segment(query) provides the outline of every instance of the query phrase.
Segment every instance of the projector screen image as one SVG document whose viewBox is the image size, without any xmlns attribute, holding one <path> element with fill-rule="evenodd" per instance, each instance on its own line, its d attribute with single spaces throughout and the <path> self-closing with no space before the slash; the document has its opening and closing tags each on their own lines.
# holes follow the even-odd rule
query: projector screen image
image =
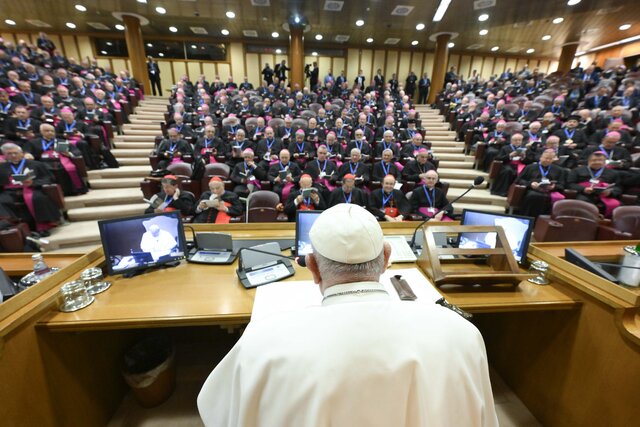
<svg viewBox="0 0 640 427">
<path fill-rule="evenodd" d="M 526 257 L 531 231 L 533 224 L 533 218 L 509 215 L 493 214 L 479 211 L 465 210 L 462 216 L 461 225 L 496 226 L 501 226 L 504 230 L 508 241 L 516 261 L 520 262 Z M 497 233 L 493 232 L 487 233 L 461 233 L 457 247 L 466 249 L 483 248 L 495 248 L 497 237 Z"/>
<path fill-rule="evenodd" d="M 179 212 L 155 214 L 114 220 L 102 221 L 99 224 L 101 236 L 109 269 L 111 274 L 119 274 L 138 269 L 161 265 L 184 258 L 184 237 Z"/>
</svg>

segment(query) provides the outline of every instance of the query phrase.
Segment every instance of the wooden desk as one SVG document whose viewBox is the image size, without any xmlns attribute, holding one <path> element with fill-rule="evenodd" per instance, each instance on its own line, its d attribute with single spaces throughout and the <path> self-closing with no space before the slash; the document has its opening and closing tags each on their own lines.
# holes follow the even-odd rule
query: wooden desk
<svg viewBox="0 0 640 427">
<path fill-rule="evenodd" d="M 33 271 L 33 263 L 31 257 L 32 254 L 18 253 L 2 253 L 0 256 L 0 267 L 11 277 L 21 277 Z M 76 253 L 52 254 L 44 253 L 43 255 L 45 261 L 49 267 L 54 267 L 63 268 L 68 266 L 84 254 Z"/>
</svg>

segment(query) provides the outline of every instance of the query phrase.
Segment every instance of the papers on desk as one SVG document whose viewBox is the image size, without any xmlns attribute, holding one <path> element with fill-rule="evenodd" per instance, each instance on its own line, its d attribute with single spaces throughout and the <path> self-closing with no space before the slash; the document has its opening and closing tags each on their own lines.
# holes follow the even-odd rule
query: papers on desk
<svg viewBox="0 0 640 427">
<path fill-rule="evenodd" d="M 308 307 L 321 305 L 322 297 L 318 285 L 310 281 L 296 281 L 294 282 L 277 282 L 258 287 L 255 296 L 251 320 L 259 319 L 269 315 L 298 310 Z M 442 296 L 418 268 L 388 270 L 382 275 L 380 281 L 385 287 L 393 301 L 401 301 L 398 295 L 389 278 L 396 275 L 401 275 L 408 283 L 417 297 L 415 302 L 432 304 Z"/>
</svg>

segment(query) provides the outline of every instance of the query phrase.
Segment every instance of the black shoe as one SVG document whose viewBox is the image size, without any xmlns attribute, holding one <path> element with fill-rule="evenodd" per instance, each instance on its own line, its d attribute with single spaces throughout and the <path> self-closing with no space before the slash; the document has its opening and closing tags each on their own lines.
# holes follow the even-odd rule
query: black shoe
<svg viewBox="0 0 640 427">
<path fill-rule="evenodd" d="M 48 237 L 52 234 L 47 230 L 43 230 L 43 231 L 38 232 L 39 236 L 42 237 Z"/>
</svg>

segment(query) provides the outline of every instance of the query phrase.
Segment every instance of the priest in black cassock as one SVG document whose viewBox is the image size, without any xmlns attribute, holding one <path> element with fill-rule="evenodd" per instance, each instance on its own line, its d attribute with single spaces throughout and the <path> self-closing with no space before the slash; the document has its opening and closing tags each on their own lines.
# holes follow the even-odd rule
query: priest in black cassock
<svg viewBox="0 0 640 427">
<path fill-rule="evenodd" d="M 341 203 L 352 203 L 367 208 L 367 196 L 365 192 L 355 187 L 355 176 L 351 174 L 346 174 L 342 179 L 343 183 L 341 187 L 334 189 L 331 193 L 328 206 L 331 207 Z"/>
<path fill-rule="evenodd" d="M 432 218 L 438 221 L 452 221 L 453 211 L 453 206 L 450 205 L 444 193 L 440 188 L 436 187 L 439 178 L 436 170 L 428 170 L 424 177 L 424 185 L 420 187 L 416 187 L 413 191 L 410 198 L 411 212 L 420 215 L 424 218 Z"/>
<path fill-rule="evenodd" d="M 527 187 L 527 190 L 521 202 L 521 206 L 519 210 L 520 214 L 536 218 L 540 215 L 545 215 L 549 214 L 553 203 L 558 200 L 565 199 L 561 193 L 564 189 L 565 182 L 565 177 L 567 170 L 555 164 L 556 154 L 553 149 L 547 149 L 542 154 L 538 162 L 527 165 L 517 179 L 516 183 Z"/>
<path fill-rule="evenodd" d="M 233 192 L 225 190 L 223 181 L 220 177 L 214 176 L 209 183 L 209 191 L 203 192 L 196 206 L 195 211 L 196 215 L 194 219 L 194 223 L 229 223 L 231 218 L 242 215 L 243 207 L 237 195 Z"/>
<path fill-rule="evenodd" d="M 399 190 L 394 188 L 396 181 L 392 175 L 387 175 L 382 181 L 382 188 L 372 191 L 369 198 L 368 210 L 381 221 L 398 222 L 403 220 L 411 211 L 411 207 L 405 195 Z"/>
<path fill-rule="evenodd" d="M 299 210 L 323 210 L 327 209 L 327 205 L 321 192 L 318 188 L 313 185 L 313 178 L 308 174 L 303 174 L 300 178 L 298 189 L 291 191 L 284 205 L 284 212 L 287 214 L 289 221 L 295 221 L 296 213 Z"/>
<path fill-rule="evenodd" d="M 589 156 L 588 165 L 579 167 L 571 171 L 567 179 L 566 188 L 578 191 L 576 199 L 586 201 L 595 205 L 599 208 L 600 212 L 606 217 L 610 217 L 614 209 L 622 204 L 617 198 L 622 194 L 622 189 L 618 182 L 620 178 L 618 172 L 612 169 L 606 168 L 606 155 L 604 152 L 596 151 Z"/>
<path fill-rule="evenodd" d="M 22 150 L 18 145 L 9 142 L 4 144 L 1 149 L 6 161 L 0 164 L 0 203 L 7 212 L 15 212 L 17 216 L 27 222 L 32 229 L 38 232 L 43 236 L 47 236 L 50 229 L 56 226 L 61 218 L 61 213 L 54 201 L 49 198 L 42 190 L 43 184 L 52 184 L 52 178 L 46 167 L 40 162 L 33 160 L 26 159 Z M 15 210 L 17 202 L 23 202 L 26 209 Z"/>
<path fill-rule="evenodd" d="M 503 196 L 506 196 L 510 186 L 515 180 L 520 171 L 524 169 L 525 165 L 524 161 L 526 150 L 522 145 L 523 135 L 519 133 L 515 133 L 511 138 L 511 142 L 503 146 L 495 160 L 502 162 L 502 167 L 497 177 L 491 187 L 491 194 Z"/>
<path fill-rule="evenodd" d="M 417 155 L 416 159 L 408 162 L 405 166 L 402 171 L 402 178 L 403 182 L 411 181 L 416 183 L 421 181 L 424 174 L 430 170 L 434 170 L 436 169 L 434 165 L 428 161 L 429 155 L 428 150 L 422 149 Z"/>
<path fill-rule="evenodd" d="M 191 214 L 195 203 L 195 199 L 193 194 L 189 192 L 184 192 L 180 191 L 178 178 L 173 175 L 166 175 L 161 181 L 162 190 L 151 198 L 155 199 L 159 198 L 163 202 L 155 208 L 150 205 L 145 211 L 146 214 L 153 213 L 170 212 L 178 210 L 180 211 L 181 215 L 186 216 Z"/>
<path fill-rule="evenodd" d="M 382 182 L 385 177 L 389 175 L 393 176 L 396 181 L 400 178 L 400 172 L 397 167 L 393 160 L 393 151 L 390 149 L 385 149 L 382 153 L 382 157 L 381 161 L 374 164 L 372 170 L 372 181 Z"/>
<path fill-rule="evenodd" d="M 158 164 L 158 170 L 165 170 L 171 164 L 181 162 L 184 155 L 193 153 L 189 143 L 182 139 L 180 133 L 174 128 L 170 128 L 167 132 L 168 138 L 162 141 L 157 148 L 157 154 L 159 159 Z"/>
<path fill-rule="evenodd" d="M 284 148 L 280 152 L 278 161 L 271 165 L 268 171 L 267 178 L 272 184 L 272 191 L 276 192 L 280 197 L 280 201 L 286 201 L 290 192 L 292 191 L 295 185 L 299 180 L 301 173 L 300 167 L 295 163 L 290 160 L 290 152 Z"/>
<path fill-rule="evenodd" d="M 359 149 L 353 148 L 350 153 L 350 160 L 344 163 L 338 168 L 337 179 L 340 180 L 348 174 L 354 175 L 357 185 L 367 185 L 370 180 L 370 176 L 369 167 L 361 161 L 361 154 Z"/>
</svg>

